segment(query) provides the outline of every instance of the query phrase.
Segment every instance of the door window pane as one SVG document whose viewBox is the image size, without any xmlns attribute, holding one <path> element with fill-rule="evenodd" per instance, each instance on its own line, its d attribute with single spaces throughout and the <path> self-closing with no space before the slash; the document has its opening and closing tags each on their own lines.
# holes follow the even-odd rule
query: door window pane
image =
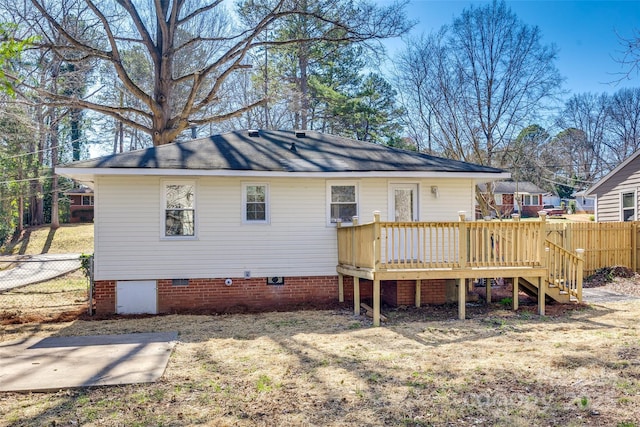
<svg viewBox="0 0 640 427">
<path fill-rule="evenodd" d="M 413 221 L 414 217 L 414 204 L 413 199 L 414 195 L 412 189 L 395 189 L 394 193 L 395 213 L 395 221 L 404 222 L 408 222 Z"/>
</svg>

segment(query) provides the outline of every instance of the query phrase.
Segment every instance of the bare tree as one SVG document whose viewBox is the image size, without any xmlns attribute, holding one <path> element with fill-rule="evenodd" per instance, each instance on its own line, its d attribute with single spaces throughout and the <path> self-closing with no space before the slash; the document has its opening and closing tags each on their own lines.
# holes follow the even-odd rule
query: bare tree
<svg viewBox="0 0 640 427">
<path fill-rule="evenodd" d="M 504 151 L 521 129 L 532 121 L 545 102 L 552 99 L 558 92 L 561 82 L 560 76 L 555 66 L 556 48 L 542 44 L 540 29 L 525 24 L 502 2 L 494 2 L 485 6 L 467 9 L 449 26 L 444 27 L 437 33 L 410 42 L 398 60 L 398 78 L 403 84 L 405 107 L 409 111 L 408 122 L 415 123 L 412 128 L 426 132 L 428 146 L 444 155 L 488 165 L 498 165 L 496 154 Z"/>
<path fill-rule="evenodd" d="M 228 21 L 224 1 L 186 0 L 109 0 L 98 2 L 91 0 L 64 0 L 57 2 L 30 0 L 38 14 L 23 14 L 33 29 L 49 24 L 62 39 L 44 38 L 41 46 L 51 49 L 65 62 L 89 60 L 104 64 L 117 75 L 128 95 L 138 100 L 140 105 L 120 105 L 114 102 L 101 102 L 94 96 L 79 96 L 48 92 L 43 88 L 34 85 L 30 88 L 46 95 L 49 104 L 89 109 L 111 116 L 128 126 L 150 134 L 155 146 L 170 143 L 182 132 L 190 127 L 220 122 L 248 111 L 264 102 L 264 98 L 252 99 L 241 105 L 222 102 L 229 77 L 248 66 L 245 60 L 250 51 L 263 46 L 326 40 L 338 42 L 354 41 L 359 42 L 396 35 L 405 21 L 402 5 L 379 7 L 362 1 L 349 3 L 350 7 L 328 17 L 302 7 L 298 0 L 275 0 L 267 3 L 251 26 L 238 27 Z M 317 31 L 299 38 L 271 41 L 260 37 L 267 28 L 275 26 L 281 19 L 297 16 L 320 23 Z M 151 86 L 136 78 L 125 59 L 125 53 L 135 48 L 141 49 L 152 73 Z M 68 30 L 68 16 L 74 16 L 73 22 L 82 22 L 86 31 L 79 33 Z M 336 10 L 341 11 L 339 2 L 335 0 Z M 186 61 L 195 55 L 198 60 Z M 352 10 L 363 12 L 355 15 Z"/>
<path fill-rule="evenodd" d="M 611 167 L 607 145 L 609 122 L 609 96 L 605 93 L 600 94 L 584 93 L 572 96 L 566 103 L 565 107 L 558 119 L 558 126 L 563 129 L 554 139 L 553 148 L 567 180 L 577 180 L 582 183 L 588 185 L 599 177 Z"/>
<path fill-rule="evenodd" d="M 619 41 L 622 48 L 622 55 L 618 60 L 618 62 L 627 68 L 620 79 L 620 81 L 630 78 L 635 74 L 640 74 L 640 29 L 635 29 L 633 33 L 630 37 L 619 37 Z"/>
<path fill-rule="evenodd" d="M 608 108 L 608 113 L 610 120 L 609 130 L 612 136 L 609 141 L 605 141 L 608 145 L 609 151 L 615 164 L 619 164 L 634 152 L 640 148 L 640 88 L 619 89 L 611 98 Z"/>
</svg>

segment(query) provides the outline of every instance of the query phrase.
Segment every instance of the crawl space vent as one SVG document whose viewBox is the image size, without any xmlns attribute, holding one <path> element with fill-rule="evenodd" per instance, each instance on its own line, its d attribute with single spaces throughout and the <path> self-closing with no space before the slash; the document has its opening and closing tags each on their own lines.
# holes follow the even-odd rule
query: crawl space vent
<svg viewBox="0 0 640 427">
<path fill-rule="evenodd" d="M 272 277 L 267 277 L 267 285 L 284 285 L 284 277 L 280 276 L 276 276 Z"/>
</svg>

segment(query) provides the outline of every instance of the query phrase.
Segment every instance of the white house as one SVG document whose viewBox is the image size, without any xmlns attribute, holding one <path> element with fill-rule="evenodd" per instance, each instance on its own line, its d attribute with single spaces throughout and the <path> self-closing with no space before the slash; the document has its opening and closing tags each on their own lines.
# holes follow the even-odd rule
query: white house
<svg viewBox="0 0 640 427">
<path fill-rule="evenodd" d="M 97 313 L 170 312 L 188 310 L 228 311 L 274 309 L 302 304 L 335 303 L 338 291 L 336 237 L 336 223 L 358 216 L 361 222 L 372 221 L 372 211 L 380 211 L 382 220 L 425 221 L 457 220 L 459 211 L 474 212 L 474 191 L 477 183 L 509 178 L 509 174 L 502 170 L 309 131 L 240 131 L 72 163 L 58 168 L 57 172 L 92 187 L 95 195 L 95 300 Z"/>
</svg>

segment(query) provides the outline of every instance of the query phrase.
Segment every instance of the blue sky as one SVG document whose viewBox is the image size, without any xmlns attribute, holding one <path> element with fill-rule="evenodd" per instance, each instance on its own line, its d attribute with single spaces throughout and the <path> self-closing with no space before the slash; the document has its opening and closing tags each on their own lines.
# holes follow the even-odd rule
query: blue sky
<svg viewBox="0 0 640 427">
<path fill-rule="evenodd" d="M 640 32 L 640 1 L 608 1 L 516 0 L 506 2 L 513 12 L 526 24 L 538 26 L 541 30 L 543 43 L 556 45 L 559 50 L 556 66 L 565 78 L 564 88 L 572 94 L 587 92 L 607 92 L 612 93 L 622 87 L 640 87 L 640 77 L 636 73 L 632 79 L 616 84 L 611 82 L 620 79 L 623 68 L 613 57 L 622 57 L 619 36 L 627 38 L 632 37 L 634 28 Z M 454 18 L 460 16 L 463 9 L 488 3 L 484 1 L 473 1 L 411 0 L 407 8 L 409 18 L 419 21 L 412 31 L 411 35 L 427 34 L 438 30 L 443 25 L 452 23 Z M 393 57 L 394 50 L 402 47 L 402 42 L 397 40 L 387 43 L 388 53 Z M 378 0 L 379 4 L 389 4 L 388 0 Z"/>
</svg>

